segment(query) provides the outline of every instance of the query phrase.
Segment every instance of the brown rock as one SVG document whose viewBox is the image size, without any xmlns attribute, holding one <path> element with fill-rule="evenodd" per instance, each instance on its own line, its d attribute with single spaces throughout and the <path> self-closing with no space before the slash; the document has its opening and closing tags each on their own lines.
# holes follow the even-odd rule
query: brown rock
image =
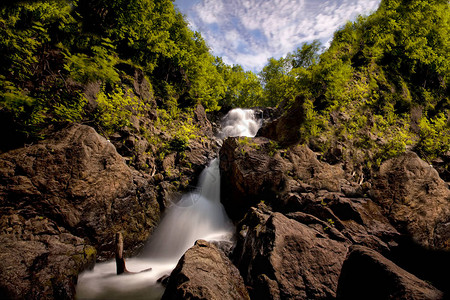
<svg viewBox="0 0 450 300">
<path fill-rule="evenodd" d="M 341 226 L 341 233 L 350 239 L 353 243 L 367 246 L 382 253 L 386 253 L 390 251 L 390 244 L 396 245 L 396 240 L 400 235 L 395 228 L 391 225 L 389 221 L 382 213 L 380 209 L 372 200 L 365 198 L 352 198 L 334 197 L 327 205 L 333 212 Z"/>
<path fill-rule="evenodd" d="M 450 222 L 450 191 L 447 185 L 439 176 L 436 170 L 422 160 L 414 152 L 407 152 L 399 157 L 386 161 L 380 168 L 379 174 L 374 183 L 372 193 L 373 198 L 382 208 L 384 212 L 398 230 L 411 236 L 415 242 L 427 248 L 434 249 L 445 249 L 450 250 L 450 233 L 448 229 Z"/>
<path fill-rule="evenodd" d="M 341 167 L 337 165 L 331 165 L 319 161 L 315 153 L 305 145 L 298 145 L 289 150 L 286 156 L 292 165 L 293 167 L 291 172 L 296 179 L 313 187 L 317 190 L 326 190 L 332 192 L 338 192 L 341 190 L 341 186 L 344 181 L 345 175 Z"/>
<path fill-rule="evenodd" d="M 340 166 L 334 166 L 318 161 L 315 154 L 306 146 L 298 145 L 281 153 L 276 150 L 274 143 L 265 138 L 228 138 L 224 143 L 220 152 L 220 160 L 222 188 L 222 201 L 230 217 L 236 220 L 241 219 L 250 206 L 254 206 L 261 200 L 270 201 L 270 204 L 278 209 L 283 210 L 282 206 L 290 202 L 289 205 L 296 208 L 295 199 L 285 198 L 280 201 L 277 196 L 289 189 L 318 190 L 337 192 L 341 190 L 341 186 L 345 181 L 344 172 Z"/>
<path fill-rule="evenodd" d="M 1 259 L 0 264 L 3 276 L 9 280 L 0 280 L 0 290 L 6 288 L 11 298 L 22 298 L 21 295 L 38 295 L 28 289 L 22 289 L 21 282 L 26 278 L 28 286 L 36 288 L 42 286 L 41 280 L 48 280 L 42 291 L 43 298 L 49 298 L 61 292 L 61 298 L 70 298 L 77 274 L 94 258 L 90 258 L 95 251 L 88 257 L 84 254 L 89 245 L 95 246 L 102 258 L 112 257 L 114 250 L 114 233 L 123 230 L 126 242 L 125 249 L 135 249 L 143 243 L 159 220 L 160 210 L 153 187 L 149 185 L 147 176 L 130 169 L 111 143 L 97 134 L 93 129 L 87 126 L 72 124 L 62 130 L 51 138 L 29 147 L 14 150 L 0 155 L 0 214 L 7 229 L 0 234 L 2 251 L 2 255 L 10 256 L 11 260 Z M 36 258 L 40 262 L 36 268 Z M 45 223 L 34 220 L 47 220 Z M 21 257 L 30 257 L 26 261 Z"/>
<path fill-rule="evenodd" d="M 275 157 L 271 157 L 264 149 L 269 146 L 269 141 L 265 138 L 229 138 L 225 140 L 220 152 L 220 164 L 221 172 L 222 196 L 221 200 L 225 207 L 229 216 L 233 219 L 238 220 L 246 213 L 249 207 L 257 204 L 260 200 L 273 198 L 276 193 L 282 189 L 285 181 L 285 174 L 288 167 L 280 156 Z"/>
<path fill-rule="evenodd" d="M 375 300 L 392 299 L 430 299 L 443 299 L 443 294 L 437 289 L 413 275 L 402 269 L 375 251 L 362 246 L 353 246 L 348 256 L 343 265 L 338 287 L 337 296 L 338 299 L 371 299 Z"/>
<path fill-rule="evenodd" d="M 234 261 L 240 270 L 247 284 L 252 287 L 252 298 L 259 299 L 329 299 L 335 296 L 339 275 L 347 250 L 346 244 L 330 238 L 325 234 L 313 228 L 289 218 L 279 213 L 271 213 L 261 204 L 258 208 L 253 208 L 243 221 L 239 238 L 234 253 Z"/>
<path fill-rule="evenodd" d="M 257 136 L 265 137 L 278 142 L 283 146 L 289 146 L 299 142 L 301 138 L 299 129 L 305 118 L 304 106 L 304 97 L 300 96 L 296 98 L 294 103 L 290 109 L 286 110 L 286 113 L 277 119 L 271 122 L 264 125 L 258 132 Z"/>
<path fill-rule="evenodd" d="M 206 115 L 206 113 L 204 107 L 200 104 L 198 104 L 195 109 L 194 112 L 194 122 L 195 120 L 197 126 L 199 126 L 205 136 L 212 136 L 213 134 L 212 126 Z"/>
<path fill-rule="evenodd" d="M 145 77 L 145 73 L 141 70 L 139 69 L 135 69 L 134 74 L 134 78 L 133 85 L 134 91 L 139 98 L 148 103 L 151 107 L 155 107 L 156 105 L 151 84 L 149 82 Z"/>
<path fill-rule="evenodd" d="M 0 235 L 0 299 L 61 299 L 74 298 L 75 294 L 74 284 L 77 279 L 78 273 L 94 263 L 96 250 L 92 247 L 87 245 L 84 240 L 71 234 L 64 229 L 59 227 L 52 221 L 43 217 L 37 217 L 26 220 L 22 216 L 14 215 L 12 216 L 2 216 L 0 220 L 3 229 Z"/>
<path fill-rule="evenodd" d="M 180 260 L 177 266 L 173 271 L 171 275 L 165 292 L 162 299 L 200 299 L 211 300 L 234 299 L 238 300 L 245 299 L 250 299 L 242 278 L 237 269 L 226 256 L 213 245 L 200 239 L 193 247 L 188 250 Z"/>
</svg>

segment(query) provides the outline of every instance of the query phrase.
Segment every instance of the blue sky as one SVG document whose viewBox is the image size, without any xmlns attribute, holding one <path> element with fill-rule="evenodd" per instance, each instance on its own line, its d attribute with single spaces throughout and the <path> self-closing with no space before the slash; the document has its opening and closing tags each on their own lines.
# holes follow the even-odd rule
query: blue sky
<svg viewBox="0 0 450 300">
<path fill-rule="evenodd" d="M 327 46 L 336 30 L 349 20 L 353 20 L 360 14 L 369 14 L 378 8 L 380 0 L 223 0 L 176 0 L 175 4 L 186 17 L 192 29 L 201 33 L 214 55 L 222 57 L 227 64 L 240 64 L 247 70 L 260 71 L 270 57 L 279 58 L 294 50 L 305 42 L 310 42 L 317 39 Z"/>
</svg>

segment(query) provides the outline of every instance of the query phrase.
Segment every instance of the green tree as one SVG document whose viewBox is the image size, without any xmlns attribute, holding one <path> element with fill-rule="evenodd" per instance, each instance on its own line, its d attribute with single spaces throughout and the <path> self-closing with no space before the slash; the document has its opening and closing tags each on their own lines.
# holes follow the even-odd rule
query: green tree
<svg viewBox="0 0 450 300">
<path fill-rule="evenodd" d="M 317 63 L 319 59 L 320 53 L 322 47 L 320 41 L 316 40 L 311 43 L 304 43 L 301 48 L 299 48 L 291 54 L 288 55 L 288 58 L 291 59 L 292 68 L 307 68 Z"/>
<path fill-rule="evenodd" d="M 220 58 L 216 58 L 216 67 L 224 79 L 226 87 L 225 95 L 221 101 L 222 105 L 230 107 L 253 107 L 263 105 L 263 90 L 257 75 L 250 71 L 246 71 L 239 65 L 229 66 L 224 64 Z"/>
</svg>

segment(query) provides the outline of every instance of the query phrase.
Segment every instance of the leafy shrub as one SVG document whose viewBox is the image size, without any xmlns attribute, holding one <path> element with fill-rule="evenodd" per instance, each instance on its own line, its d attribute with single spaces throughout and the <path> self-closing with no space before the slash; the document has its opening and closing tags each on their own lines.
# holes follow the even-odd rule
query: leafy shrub
<svg viewBox="0 0 450 300">
<path fill-rule="evenodd" d="M 120 79 L 117 71 L 114 66 L 118 61 L 114 53 L 114 49 L 109 39 L 103 39 L 102 45 L 91 47 L 92 53 L 93 54 L 89 55 L 83 53 L 79 53 L 67 56 L 67 61 L 65 68 L 70 74 L 72 78 L 81 83 L 86 83 L 96 81 L 100 81 L 112 84 L 118 82 Z"/>
<path fill-rule="evenodd" d="M 132 115 L 141 116 L 147 109 L 147 105 L 134 95 L 130 89 L 126 91 L 120 86 L 116 85 L 110 94 L 105 92 L 105 86 L 97 95 L 97 107 L 94 116 L 96 122 L 99 128 L 101 128 L 107 135 L 112 133 L 120 128 L 131 124 L 130 119 Z"/>
<path fill-rule="evenodd" d="M 428 119 L 425 117 L 420 120 L 419 126 L 420 130 L 419 135 L 420 139 L 417 145 L 417 151 L 422 155 L 420 156 L 425 157 L 430 160 L 438 156 L 443 153 L 450 151 L 450 126 L 448 121 L 448 117 L 442 112 L 432 119 Z"/>
</svg>

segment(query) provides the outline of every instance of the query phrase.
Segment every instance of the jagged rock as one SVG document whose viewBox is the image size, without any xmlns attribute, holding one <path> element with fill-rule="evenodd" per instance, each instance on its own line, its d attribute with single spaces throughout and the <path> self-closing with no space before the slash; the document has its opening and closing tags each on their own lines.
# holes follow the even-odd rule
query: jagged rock
<svg viewBox="0 0 450 300">
<path fill-rule="evenodd" d="M 257 209 L 253 207 L 241 224 L 239 238 L 233 254 L 233 260 L 240 270 L 247 284 L 252 287 L 252 298 L 257 299 L 329 299 L 335 297 L 339 274 L 347 251 L 347 242 L 333 239 L 333 235 L 329 235 L 307 225 L 298 222 L 279 213 L 272 213 L 263 205 L 259 205 Z"/>
<path fill-rule="evenodd" d="M 277 206 L 273 207 L 274 210 L 284 213 L 302 223 L 308 224 L 312 223 L 323 224 L 319 227 L 328 227 L 331 231 L 335 230 L 347 239 L 352 243 L 364 245 L 383 253 L 387 253 L 391 251 L 392 246 L 397 246 L 397 240 L 400 235 L 396 229 L 392 226 L 387 218 L 383 215 L 381 210 L 371 199 L 365 198 L 347 198 L 344 194 L 340 193 L 323 190 L 312 192 L 302 193 L 303 189 L 298 186 L 291 189 L 291 192 L 283 194 Z M 313 222 L 312 217 L 318 220 Z M 305 219 L 303 215 L 309 216 Z"/>
<path fill-rule="evenodd" d="M 222 188 L 222 195 L 221 200 L 228 214 L 232 219 L 239 220 L 252 205 L 256 205 L 260 200 L 272 198 L 278 191 L 282 189 L 286 178 L 285 173 L 289 168 L 280 156 L 272 157 L 264 151 L 265 147 L 269 147 L 269 140 L 265 138 L 229 138 L 225 140 L 220 152 L 220 161 Z"/>
<path fill-rule="evenodd" d="M 346 198 L 343 194 L 324 191 L 320 191 L 316 193 L 299 194 L 290 193 L 289 199 L 297 199 L 297 204 L 296 209 L 286 215 L 292 217 L 302 223 L 308 224 L 318 222 L 310 220 L 312 216 L 321 222 L 323 227 L 327 226 L 331 231 L 336 230 L 341 235 L 345 237 L 349 242 L 357 244 L 365 245 L 378 251 L 384 253 L 390 252 L 392 246 L 397 246 L 396 240 L 400 236 L 396 229 L 391 225 L 386 217 L 382 213 L 379 207 L 371 200 L 367 198 Z M 310 217 L 306 220 L 303 216 L 306 213 Z M 282 209 L 281 212 L 289 212 Z M 302 217 L 299 220 L 298 216 Z"/>
<path fill-rule="evenodd" d="M 344 299 L 348 300 L 357 299 L 371 299 L 375 300 L 394 299 L 430 299 L 443 299 L 444 294 L 431 285 L 421 280 L 412 274 L 404 270 L 375 251 L 363 246 L 353 246 L 346 259 L 343 265 L 337 292 L 337 299 Z"/>
<path fill-rule="evenodd" d="M 344 172 L 340 166 L 333 166 L 319 161 L 314 153 L 306 146 L 297 145 L 281 153 L 277 151 L 274 143 L 265 138 L 228 138 L 224 143 L 220 152 L 220 160 L 222 187 L 222 201 L 231 219 L 239 220 L 251 206 L 255 206 L 260 200 L 271 201 L 274 207 L 283 207 L 289 199 L 279 200 L 276 196 L 289 190 L 322 190 L 337 192 L 341 190 L 341 184 L 346 183 Z M 295 203 L 289 204 L 295 207 Z"/>
<path fill-rule="evenodd" d="M 201 130 L 202 130 L 204 135 L 208 136 L 212 136 L 213 134 L 212 126 L 206 115 L 206 113 L 204 107 L 200 104 L 198 104 L 195 109 L 194 112 L 194 122 L 195 120 L 197 126 L 199 126 Z"/>
<path fill-rule="evenodd" d="M 0 219 L 1 230 L 0 235 L 0 299 L 61 299 L 74 298 L 75 294 L 74 284 L 77 279 L 78 273 L 88 267 L 93 265 L 95 261 L 95 249 L 85 243 L 83 239 L 73 235 L 53 221 L 41 216 L 27 219 L 19 215 L 2 215 Z"/>
<path fill-rule="evenodd" d="M 291 173 L 294 178 L 313 187 L 317 190 L 325 190 L 331 192 L 340 192 L 342 184 L 346 183 L 345 178 L 345 174 L 341 166 L 336 165 L 332 165 L 319 161 L 315 153 L 305 145 L 297 145 L 289 150 L 286 154 L 286 157 L 292 165 L 292 169 Z"/>
<path fill-rule="evenodd" d="M 150 83 L 145 77 L 145 73 L 140 69 L 136 68 L 134 71 L 134 79 L 132 84 L 133 84 L 134 91 L 139 98 L 145 102 L 149 104 L 149 106 L 155 108 L 156 104 L 153 93 L 152 87 Z"/>
<path fill-rule="evenodd" d="M 209 140 L 202 143 L 198 141 L 191 141 L 188 147 L 184 153 L 184 156 L 182 164 L 186 168 L 183 168 L 184 173 L 189 174 L 193 177 L 197 177 L 205 167 L 215 156 L 217 152 L 217 145 Z"/>
<path fill-rule="evenodd" d="M 196 244 L 185 253 L 171 274 L 167 287 L 162 299 L 200 299 L 211 300 L 234 299 L 238 300 L 245 299 L 250 299 L 242 278 L 237 269 L 226 256 L 213 245 L 200 239 Z"/>
<path fill-rule="evenodd" d="M 407 152 L 399 157 L 389 160 L 381 165 L 378 176 L 374 181 L 372 193 L 373 198 L 382 208 L 395 227 L 400 231 L 411 236 L 415 242 L 427 248 L 434 249 L 450 250 L 450 191 L 447 185 L 439 176 L 436 170 L 412 152 Z"/>
<path fill-rule="evenodd" d="M 52 137 L 37 144 L 5 153 L 0 156 L 0 212 L 2 222 L 7 227 L 0 233 L 2 255 L 11 256 L 11 260 L 0 260 L 3 276 L 9 279 L 0 281 L 0 290 L 6 289 L 10 298 L 20 298 L 23 294 L 34 298 L 35 293 L 26 288 L 21 288 L 22 281 L 30 287 L 42 287 L 41 280 L 47 279 L 42 299 L 54 297 L 70 298 L 77 274 L 93 259 L 95 251 L 90 250 L 90 255 L 84 254 L 89 245 L 95 246 L 101 258 L 112 257 L 114 250 L 114 234 L 118 231 L 122 231 L 126 239 L 125 249 L 135 249 L 147 239 L 150 231 L 158 223 L 160 214 L 159 207 L 153 187 L 149 185 L 149 176 L 141 174 L 129 168 L 111 143 L 97 134 L 93 129 L 87 126 L 72 124 L 61 130 Z M 32 221 L 36 219 L 48 220 L 44 223 Z"/>
<path fill-rule="evenodd" d="M 443 180 L 447 182 L 448 186 L 450 183 L 450 151 L 445 152 L 447 153 L 441 154 L 441 157 L 434 159 L 432 162 L 433 167 L 437 170 L 440 176 Z"/>
<path fill-rule="evenodd" d="M 299 129 L 305 118 L 304 103 L 304 96 L 298 96 L 295 101 L 291 108 L 285 112 L 282 116 L 273 121 L 266 124 L 259 129 L 257 136 L 265 137 L 278 142 L 283 146 L 289 146 L 299 142 L 301 138 Z"/>
</svg>

